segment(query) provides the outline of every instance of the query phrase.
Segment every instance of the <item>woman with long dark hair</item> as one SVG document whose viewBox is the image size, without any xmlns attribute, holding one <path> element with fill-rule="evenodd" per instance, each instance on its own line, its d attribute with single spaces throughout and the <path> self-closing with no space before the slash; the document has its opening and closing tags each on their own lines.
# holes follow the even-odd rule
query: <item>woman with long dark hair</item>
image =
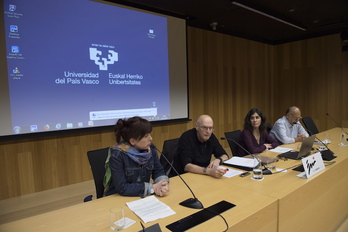
<svg viewBox="0 0 348 232">
<path fill-rule="evenodd" d="M 239 140 L 239 144 L 245 148 L 249 152 L 252 154 L 260 153 L 278 146 L 278 143 L 268 134 L 267 129 L 267 124 L 266 117 L 261 110 L 256 108 L 252 108 L 247 114 L 244 120 L 244 129 L 241 134 Z M 249 154 L 238 146 L 238 156 L 244 156 Z"/>
</svg>

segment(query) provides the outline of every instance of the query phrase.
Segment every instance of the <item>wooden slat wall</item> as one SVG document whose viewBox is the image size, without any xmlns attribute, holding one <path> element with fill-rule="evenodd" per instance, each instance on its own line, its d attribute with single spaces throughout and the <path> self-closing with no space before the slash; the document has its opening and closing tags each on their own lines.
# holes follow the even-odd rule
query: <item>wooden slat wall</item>
<svg viewBox="0 0 348 232">
<path fill-rule="evenodd" d="M 215 133 L 217 137 L 221 137 L 225 131 L 242 129 L 244 117 L 250 108 L 257 107 L 263 110 L 271 123 L 283 115 L 286 108 L 291 105 L 297 105 L 301 107 L 303 116 L 312 116 L 320 130 L 336 127 L 325 114 L 327 112 L 344 126 L 348 128 L 347 101 L 348 53 L 341 53 L 341 44 L 339 35 L 333 35 L 276 46 L 268 45 L 218 33 L 189 27 L 188 31 L 189 113 L 193 121 L 154 126 L 152 136 L 156 145 L 161 149 L 164 140 L 177 137 L 186 130 L 193 127 L 197 117 L 201 114 L 209 114 L 214 118 Z M 112 131 L 100 131 L 102 132 L 81 133 L 70 135 L 56 136 L 0 142 L 0 200 L 81 182 L 92 179 L 86 153 L 89 150 L 97 149 L 113 145 L 114 139 Z M 223 147 L 228 147 L 228 142 L 222 141 Z"/>
<path fill-rule="evenodd" d="M 344 127 L 348 127 L 348 108 L 347 104 L 348 94 L 348 52 L 342 52 L 341 38 L 339 34 L 332 35 L 275 46 L 275 85 L 276 83 L 275 94 L 276 100 L 274 106 L 274 117 L 276 118 L 284 114 L 287 106 L 293 105 L 297 105 L 301 108 L 302 116 L 311 116 L 319 129 L 321 131 L 337 126 L 325 113 L 329 113 L 338 123 Z"/>
<path fill-rule="evenodd" d="M 274 91 L 272 87 L 274 82 L 273 69 L 273 59 L 274 47 L 268 45 L 200 29 L 190 28 L 188 37 L 189 71 L 189 80 L 190 116 L 195 120 L 201 114 L 208 114 L 212 116 L 214 120 L 214 125 L 216 129 L 214 133 L 219 137 L 223 136 L 223 132 L 238 129 L 242 129 L 244 118 L 250 108 L 255 107 L 262 109 L 264 113 L 271 116 L 273 108 Z M 227 142 L 221 142 L 227 147 Z"/>
</svg>

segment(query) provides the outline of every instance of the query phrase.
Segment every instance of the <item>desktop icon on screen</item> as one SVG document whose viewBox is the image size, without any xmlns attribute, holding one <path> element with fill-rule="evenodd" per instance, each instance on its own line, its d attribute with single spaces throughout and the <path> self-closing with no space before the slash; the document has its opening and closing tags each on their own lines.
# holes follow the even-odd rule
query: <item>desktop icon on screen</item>
<svg viewBox="0 0 348 232">
<path fill-rule="evenodd" d="M 13 69 L 13 73 L 20 73 L 19 69 L 17 68 L 19 67 L 15 67 L 15 69 Z"/>
<path fill-rule="evenodd" d="M 66 127 L 67 125 L 67 128 L 73 128 L 73 123 L 67 123 Z"/>
<path fill-rule="evenodd" d="M 156 35 L 153 29 L 149 29 L 147 34 L 148 38 L 154 39 L 156 36 Z"/>
<path fill-rule="evenodd" d="M 18 26 L 16 25 L 10 25 L 10 32 L 14 32 L 12 33 L 17 32 L 18 32 Z"/>
<path fill-rule="evenodd" d="M 11 46 L 11 52 L 14 53 L 19 53 L 19 46 Z"/>
<path fill-rule="evenodd" d="M 57 129 L 61 129 L 62 127 L 61 123 L 57 123 L 55 127 Z"/>
<path fill-rule="evenodd" d="M 47 125 L 44 125 L 43 129 L 45 130 L 49 130 L 50 129 L 50 125 L 46 124 Z"/>
<path fill-rule="evenodd" d="M 16 5 L 10 4 L 9 7 L 9 11 L 13 12 L 14 11 L 16 10 Z"/>
<path fill-rule="evenodd" d="M 21 133 L 22 128 L 18 126 L 16 126 L 13 128 L 13 132 L 16 134 Z"/>
</svg>

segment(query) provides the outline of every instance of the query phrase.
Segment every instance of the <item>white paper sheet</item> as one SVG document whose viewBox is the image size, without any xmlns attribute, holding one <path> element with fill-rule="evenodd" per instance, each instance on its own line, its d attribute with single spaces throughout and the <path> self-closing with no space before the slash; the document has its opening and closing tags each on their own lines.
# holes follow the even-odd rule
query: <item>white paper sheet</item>
<svg viewBox="0 0 348 232">
<path fill-rule="evenodd" d="M 124 221 L 122 221 L 123 219 L 121 219 L 113 223 L 120 226 L 121 225 L 124 223 L 124 225 L 123 229 L 125 229 L 129 227 L 135 223 L 136 221 L 133 220 L 129 218 L 125 217 L 124 217 Z"/>
<path fill-rule="evenodd" d="M 273 148 L 275 149 L 271 149 L 268 151 L 279 153 L 284 153 L 289 151 L 293 149 L 289 148 L 288 148 L 277 146 L 279 147 Z"/>
<path fill-rule="evenodd" d="M 235 169 L 228 168 L 221 166 L 218 167 L 221 169 L 228 169 L 228 170 L 223 176 L 228 178 L 239 175 L 239 174 L 243 173 L 243 171 L 233 170 Z"/>
<path fill-rule="evenodd" d="M 255 166 L 254 161 L 254 159 L 247 158 L 234 156 L 230 159 L 224 162 L 226 164 L 228 164 L 238 166 L 247 167 L 251 168 Z"/>
<path fill-rule="evenodd" d="M 155 196 L 149 196 L 149 197 L 126 203 L 128 207 L 146 223 L 152 221 L 162 218 L 164 218 L 171 215 L 176 214 L 171 208 L 162 202 L 158 200 Z"/>
</svg>

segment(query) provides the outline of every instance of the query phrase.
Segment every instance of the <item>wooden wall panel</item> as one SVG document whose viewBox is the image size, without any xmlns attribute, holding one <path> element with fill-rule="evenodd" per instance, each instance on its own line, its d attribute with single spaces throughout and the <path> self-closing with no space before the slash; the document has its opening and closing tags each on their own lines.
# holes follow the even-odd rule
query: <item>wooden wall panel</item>
<svg viewBox="0 0 348 232">
<path fill-rule="evenodd" d="M 104 131 L 105 132 L 83 133 L 78 133 L 70 135 L 58 136 L 52 136 L 37 138 L 9 141 L 4 141 L 0 143 L 0 199 L 4 199 L 50 189 L 80 182 L 92 179 L 92 177 L 86 154 L 87 151 L 108 146 L 114 142 L 112 132 Z"/>
<path fill-rule="evenodd" d="M 262 109 L 271 123 L 283 115 L 286 108 L 291 105 L 300 105 L 303 116 L 312 116 L 321 131 L 335 126 L 325 113 L 329 113 L 343 126 L 348 127 L 347 99 L 348 73 L 348 54 L 340 51 L 340 44 L 339 35 L 328 36 L 275 46 L 268 45 L 210 31 L 188 27 L 189 114 L 192 121 L 169 124 L 155 125 L 152 133 L 153 141 L 161 151 L 164 140 L 179 137 L 181 133 L 193 127 L 198 116 L 202 114 L 209 114 L 214 118 L 215 133 L 218 138 L 226 131 L 242 129 L 245 115 L 251 108 L 256 107 Z M 103 148 L 114 144 L 114 136 L 112 131 L 99 131 L 88 133 L 79 133 L 68 135 L 26 139 L 0 142 L 0 200 L 90 180 L 92 176 L 86 154 L 88 150 Z M 221 141 L 223 147 L 228 147 L 227 141 Z"/>
<path fill-rule="evenodd" d="M 192 118 L 196 119 L 200 114 L 205 113 L 210 115 L 214 118 L 216 128 L 215 133 L 221 136 L 226 131 L 242 128 L 244 117 L 248 110 L 253 107 L 258 107 L 264 110 L 266 114 L 272 111 L 273 90 L 271 88 L 273 84 L 273 80 L 272 69 L 273 61 L 271 56 L 273 47 L 263 44 L 247 40 L 199 29 L 190 28 L 188 50 L 189 48 L 189 69 L 195 71 L 190 73 L 189 83 L 190 89 L 190 99 L 192 102 L 190 110 Z"/>
<path fill-rule="evenodd" d="M 275 96 L 276 100 L 274 106 L 275 111 L 274 115 L 276 119 L 283 115 L 287 107 L 293 105 L 298 105 L 301 109 L 303 117 L 308 116 L 312 117 L 320 131 L 328 129 L 336 126 L 326 114 L 327 112 L 342 126 L 347 126 L 348 111 L 347 107 L 348 91 L 346 91 L 348 82 L 348 76 L 347 67 L 348 65 L 347 52 L 341 52 L 341 40 L 339 34 L 334 34 L 317 38 L 299 41 L 275 46 L 275 74 L 277 78 L 275 78 L 276 87 L 275 90 Z"/>
</svg>

